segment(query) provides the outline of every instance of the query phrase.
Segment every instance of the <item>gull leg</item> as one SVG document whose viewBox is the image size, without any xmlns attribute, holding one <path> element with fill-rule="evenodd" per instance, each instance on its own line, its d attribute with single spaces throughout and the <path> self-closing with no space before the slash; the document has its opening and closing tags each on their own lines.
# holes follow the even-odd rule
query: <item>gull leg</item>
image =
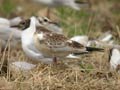
<svg viewBox="0 0 120 90">
<path fill-rule="evenodd" d="M 57 64 L 57 57 L 53 57 L 53 63 L 56 64 Z"/>
</svg>

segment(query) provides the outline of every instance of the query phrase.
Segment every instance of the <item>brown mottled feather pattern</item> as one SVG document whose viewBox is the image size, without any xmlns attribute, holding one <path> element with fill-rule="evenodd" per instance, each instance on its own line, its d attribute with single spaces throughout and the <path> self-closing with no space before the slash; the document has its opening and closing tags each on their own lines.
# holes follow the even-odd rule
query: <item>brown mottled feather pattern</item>
<svg viewBox="0 0 120 90">
<path fill-rule="evenodd" d="M 44 34 L 44 35 L 46 43 L 49 43 L 48 46 L 57 47 L 62 47 L 68 44 L 64 42 L 66 42 L 66 40 L 68 40 L 66 37 L 60 34 L 52 33 L 48 33 Z"/>
<path fill-rule="evenodd" d="M 54 56 L 59 57 L 64 57 L 68 55 L 73 52 L 79 52 L 85 50 L 85 47 L 82 45 L 74 41 L 68 40 L 70 39 L 61 34 L 57 34 L 52 32 L 48 32 L 45 28 L 41 28 L 39 31 L 38 29 L 34 35 L 34 41 L 37 49 L 41 51 L 45 56 L 52 56 L 50 57 Z M 44 31 L 45 30 L 47 31 Z"/>
<path fill-rule="evenodd" d="M 68 42 L 68 45 L 74 48 L 84 48 L 84 46 L 79 43 L 75 41 L 72 41 L 72 43 Z"/>
<path fill-rule="evenodd" d="M 41 33 L 39 32 L 48 33 L 52 33 L 52 31 L 48 30 L 44 27 L 40 26 L 42 27 L 37 27 L 37 29 L 36 33 Z"/>
<path fill-rule="evenodd" d="M 48 33 L 44 33 L 44 39 L 45 37 L 44 42 L 44 43 L 48 45 L 49 46 L 56 48 L 58 47 L 69 46 L 73 48 L 84 48 L 84 46 L 74 41 L 69 42 L 69 39 L 63 35 L 54 33 L 50 33 L 46 32 Z"/>
<path fill-rule="evenodd" d="M 57 45 L 61 45 L 61 44 L 65 43 L 65 45 L 67 45 L 73 48 L 84 48 L 84 46 L 77 42 L 73 41 L 69 42 L 70 40 L 66 37 L 62 35 L 55 34 L 49 35 L 51 34 L 48 35 L 47 33 L 48 38 L 51 38 L 52 40 L 50 41 L 51 43 L 53 39 L 54 40 L 55 43 L 56 41 Z"/>
</svg>

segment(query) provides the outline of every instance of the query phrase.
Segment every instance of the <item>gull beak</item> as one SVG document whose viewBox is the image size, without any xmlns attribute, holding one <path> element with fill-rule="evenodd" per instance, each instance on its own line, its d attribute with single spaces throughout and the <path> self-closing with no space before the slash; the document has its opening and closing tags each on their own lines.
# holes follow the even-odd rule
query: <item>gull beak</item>
<svg viewBox="0 0 120 90">
<path fill-rule="evenodd" d="M 12 27 L 15 28 L 13 27 L 19 28 L 20 27 L 19 23 L 18 25 L 13 25 L 9 26 Z"/>
<path fill-rule="evenodd" d="M 60 23 L 51 21 L 48 23 L 53 24 L 60 27 Z"/>
<path fill-rule="evenodd" d="M 19 24 L 17 25 L 12 25 L 11 28 L 17 28 L 22 30 L 26 29 L 24 28 L 26 27 L 21 24 Z"/>
</svg>

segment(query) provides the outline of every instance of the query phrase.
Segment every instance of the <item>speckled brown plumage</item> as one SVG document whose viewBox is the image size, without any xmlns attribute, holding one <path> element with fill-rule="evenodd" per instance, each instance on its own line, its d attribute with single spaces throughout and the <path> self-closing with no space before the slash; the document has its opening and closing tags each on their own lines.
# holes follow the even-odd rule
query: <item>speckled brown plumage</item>
<svg viewBox="0 0 120 90">
<path fill-rule="evenodd" d="M 38 31 L 38 28 L 36 32 L 34 35 L 34 41 L 36 48 L 42 52 L 45 56 L 54 57 L 64 57 L 70 54 L 70 53 L 79 52 L 85 51 L 86 48 L 82 45 L 81 44 L 71 40 L 62 34 L 58 34 L 50 31 L 43 27 L 41 27 L 41 29 L 40 27 Z"/>
<path fill-rule="evenodd" d="M 51 33 L 53 31 L 48 30 L 44 27 L 40 26 L 42 27 L 38 27 L 35 29 L 37 29 L 36 33 L 41 33 L 39 32 L 47 33 Z"/>
<path fill-rule="evenodd" d="M 44 39 L 43 40 L 39 40 L 39 44 L 40 43 L 47 46 L 47 47 L 51 47 L 55 48 L 69 46 L 69 47 L 77 49 L 78 47 L 78 49 L 83 48 L 85 47 L 79 43 L 76 42 L 68 39 L 68 38 L 61 34 L 59 34 L 53 33 L 49 31 L 49 32 L 44 28 L 39 29 L 41 30 L 37 30 L 36 34 L 35 32 L 36 35 L 42 33 L 43 33 L 43 37 Z"/>
<path fill-rule="evenodd" d="M 69 46 L 73 47 L 74 48 L 84 48 L 84 46 L 79 43 L 75 41 L 70 42 L 72 43 L 68 42 L 67 42 Z"/>
</svg>

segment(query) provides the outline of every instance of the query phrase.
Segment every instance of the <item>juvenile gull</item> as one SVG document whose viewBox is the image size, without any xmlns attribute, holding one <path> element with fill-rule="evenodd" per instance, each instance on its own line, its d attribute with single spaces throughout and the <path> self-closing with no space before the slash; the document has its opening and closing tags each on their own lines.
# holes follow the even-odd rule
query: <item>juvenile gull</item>
<svg viewBox="0 0 120 90">
<path fill-rule="evenodd" d="M 96 51 L 96 48 L 88 47 L 86 47 L 75 41 L 73 41 L 66 37 L 62 34 L 59 34 L 52 31 L 43 26 L 41 22 L 41 26 L 38 30 L 36 27 L 36 19 L 35 17 L 31 17 L 29 21 L 28 19 L 25 23 L 26 23 L 24 31 L 22 33 L 22 47 L 27 56 L 32 57 L 30 58 L 37 59 L 39 61 L 41 61 L 45 63 L 51 62 L 55 62 L 57 58 L 59 59 L 64 58 L 70 54 L 75 52 L 75 53 L 79 52 L 78 53 L 94 50 L 95 49 Z M 104 49 L 102 49 L 97 49 L 97 51 L 100 51 Z M 43 61 L 43 58 L 46 58 L 46 60 L 44 59 Z"/>
</svg>

